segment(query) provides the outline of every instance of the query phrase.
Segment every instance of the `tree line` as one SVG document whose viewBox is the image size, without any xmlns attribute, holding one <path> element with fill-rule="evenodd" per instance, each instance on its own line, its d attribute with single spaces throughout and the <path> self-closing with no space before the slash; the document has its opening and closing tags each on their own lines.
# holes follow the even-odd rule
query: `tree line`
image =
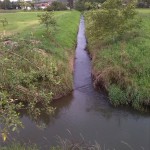
<svg viewBox="0 0 150 150">
<path fill-rule="evenodd" d="M 64 10 L 68 8 L 66 7 L 72 8 L 70 9 L 74 8 L 80 11 L 88 10 L 93 9 L 98 9 L 102 6 L 100 5 L 106 1 L 107 0 L 75 0 L 77 1 L 73 0 L 69 0 L 65 3 L 60 1 L 55 1 L 50 5 L 52 6 L 49 6 L 47 10 L 49 11 L 54 10 Z M 18 9 L 25 8 L 29 7 L 34 8 L 34 2 L 28 2 L 22 1 L 12 2 L 9 0 L 3 0 L 5 1 L 0 1 L 0 9 Z M 142 8 L 150 8 L 150 0 L 137 0 L 137 7 Z M 124 3 L 127 3 L 131 0 L 123 0 Z"/>
</svg>

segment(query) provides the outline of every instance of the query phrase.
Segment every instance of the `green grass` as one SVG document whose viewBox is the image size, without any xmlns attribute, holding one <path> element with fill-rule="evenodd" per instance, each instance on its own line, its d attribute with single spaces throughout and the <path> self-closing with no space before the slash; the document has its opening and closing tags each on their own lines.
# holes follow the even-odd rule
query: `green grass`
<svg viewBox="0 0 150 150">
<path fill-rule="evenodd" d="M 2 19 L 6 18 L 8 22 L 8 25 L 6 27 L 6 35 L 8 35 L 16 33 L 16 32 L 20 32 L 30 27 L 32 27 L 30 28 L 34 27 L 34 25 L 38 24 L 38 21 L 37 14 L 40 14 L 40 12 L 17 12 L 15 13 L 0 13 L 0 19 Z M 0 32 L 4 31 L 3 30 L 3 27 L 1 23 L 0 25 Z"/>
<path fill-rule="evenodd" d="M 96 142 L 92 144 L 91 142 L 88 142 L 83 139 L 77 140 L 71 141 L 73 140 L 68 139 L 64 139 L 60 137 L 57 137 L 59 138 L 55 140 L 58 142 L 57 146 L 50 146 L 50 147 L 46 149 L 49 150 L 69 150 L 73 149 L 80 150 L 86 149 L 89 150 L 87 149 L 98 150 L 104 149 L 106 148 L 101 148 L 100 144 L 99 144 Z M 15 143 L 12 143 L 8 145 L 4 146 L 0 146 L 0 150 L 39 150 L 43 148 L 41 147 L 39 148 L 38 146 L 30 144 L 22 144 L 15 142 L 17 143 L 13 142 Z"/>
<path fill-rule="evenodd" d="M 40 149 L 35 146 L 28 146 L 17 143 L 12 143 L 11 145 L 7 146 L 0 147 L 0 150 L 38 150 Z"/>
<path fill-rule="evenodd" d="M 2 109 L 0 115 L 0 120 L 4 125 L 5 129 L 1 129 L 0 133 L 1 132 L 6 132 L 6 137 L 9 130 L 14 130 L 13 127 L 17 128 L 21 124 L 19 120 L 19 115 L 14 111 L 18 108 L 23 107 L 17 102 L 23 102 L 25 108 L 27 107 L 28 114 L 33 116 L 35 120 L 38 118 L 43 111 L 48 114 L 51 114 L 54 110 L 50 104 L 52 99 L 56 99 L 61 97 L 67 94 L 72 91 L 73 87 L 73 69 L 74 55 L 76 43 L 76 39 L 78 28 L 79 23 L 80 13 L 76 11 L 61 11 L 53 13 L 57 23 L 57 29 L 49 35 L 45 32 L 45 27 L 39 23 L 37 15 L 44 12 L 27 12 L 5 13 L 4 14 L 0 13 L 1 17 L 7 18 L 9 23 L 6 27 L 6 33 L 4 36 L 2 25 L 0 29 L 1 33 L 0 40 L 0 91 L 1 104 L 0 106 Z M 39 103 L 41 107 L 39 109 L 38 105 Z"/>
<path fill-rule="evenodd" d="M 10 85 L 13 92 L 15 87 L 22 86 L 29 90 L 33 89 L 33 91 L 40 92 L 47 91 L 47 93 L 52 92 L 53 94 L 53 98 L 57 98 L 68 93 L 68 92 L 72 90 L 73 76 L 72 74 L 73 68 L 74 53 L 76 44 L 76 39 L 78 28 L 79 23 L 80 13 L 76 11 L 60 11 L 54 13 L 57 23 L 57 28 L 52 35 L 48 37 L 45 33 L 44 25 L 40 25 L 37 15 L 44 12 L 27 12 L 5 13 L 0 13 L 0 18 L 7 18 L 8 24 L 5 29 L 6 31 L 6 35 L 1 37 L 0 46 L 1 46 L 0 55 L 1 59 L 0 66 L 3 71 L 0 75 L 0 80 L 1 90 L 5 90 L 10 93 L 7 89 Z M 3 36 L 3 27 L 0 23 L 0 32 Z M 13 93 L 9 94 L 17 97 L 20 94 Z M 8 41 L 10 43 L 5 45 L 4 43 Z M 3 74 L 6 74 L 5 78 L 4 78 Z M 12 78 L 13 75 L 17 77 Z M 5 85 L 7 81 L 7 86 Z M 9 53 L 8 51 L 12 51 Z M 10 75 L 10 71 L 12 75 Z M 6 61 L 4 60 L 9 59 Z"/>
<path fill-rule="evenodd" d="M 102 87 L 106 89 L 110 98 L 111 103 L 116 106 L 121 105 L 132 105 L 136 109 L 141 110 L 145 109 L 149 109 L 150 103 L 150 64 L 149 62 L 150 54 L 150 9 L 136 9 L 140 13 L 138 14 L 142 19 L 142 25 L 140 30 L 135 32 L 137 33 L 131 36 L 129 35 L 122 40 L 119 39 L 113 42 L 105 42 L 105 44 L 98 44 L 102 42 L 96 41 L 88 41 L 89 50 L 93 58 L 92 63 L 93 61 L 93 74 L 95 79 L 94 83 L 96 87 Z M 87 33 L 87 37 L 91 39 L 91 35 Z M 88 26 L 88 22 L 86 22 L 86 26 Z"/>
</svg>

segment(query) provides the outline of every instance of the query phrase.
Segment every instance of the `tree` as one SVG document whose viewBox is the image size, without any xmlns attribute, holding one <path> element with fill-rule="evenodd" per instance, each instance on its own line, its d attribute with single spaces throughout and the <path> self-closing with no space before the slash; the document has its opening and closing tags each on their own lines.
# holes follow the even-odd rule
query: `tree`
<svg viewBox="0 0 150 150">
<path fill-rule="evenodd" d="M 73 0 L 68 0 L 68 5 L 70 8 L 71 10 L 74 6 L 73 5 Z"/>
<path fill-rule="evenodd" d="M 1 4 L 1 8 L 4 9 L 10 9 L 11 8 L 11 4 L 10 0 L 4 0 Z"/>
<path fill-rule="evenodd" d="M 138 7 L 143 8 L 147 8 L 145 7 L 149 8 L 150 6 L 150 0 L 138 0 L 137 8 Z"/>
<path fill-rule="evenodd" d="M 77 0 L 75 3 L 75 9 L 79 10 L 80 11 L 88 10 L 93 9 L 99 9 L 99 7 L 102 3 L 106 1 L 107 0 Z"/>
<path fill-rule="evenodd" d="M 50 34 L 51 33 L 54 28 L 55 30 L 56 24 L 56 20 L 55 20 L 53 12 L 46 12 L 46 13 L 39 15 L 38 16 L 40 20 L 40 23 L 45 25 L 46 31 L 46 32 L 49 36 Z"/>
<path fill-rule="evenodd" d="M 30 3 L 25 1 L 21 1 L 20 3 L 19 1 L 19 4 L 21 8 L 21 9 L 26 10 L 27 10 L 28 7 L 31 7 L 31 4 Z"/>
<path fill-rule="evenodd" d="M 88 30 L 88 34 L 93 34 L 93 38 L 101 39 L 102 40 L 105 38 L 109 38 L 113 39 L 116 37 L 121 36 L 125 33 L 131 31 L 135 28 L 139 26 L 141 24 L 135 19 L 136 13 L 134 3 L 133 1 L 130 2 L 125 5 L 123 5 L 122 0 L 108 0 L 102 4 L 102 8 L 101 10 L 93 11 L 90 14 L 89 12 L 87 17 L 89 23 L 88 27 L 87 32 Z M 93 31 L 92 29 L 94 28 L 95 30 Z"/>
<path fill-rule="evenodd" d="M 48 7 L 47 6 L 47 11 L 55 11 L 66 10 L 67 9 L 65 4 L 61 2 L 53 1 L 55 2 L 51 2 L 53 3 Z"/>
</svg>

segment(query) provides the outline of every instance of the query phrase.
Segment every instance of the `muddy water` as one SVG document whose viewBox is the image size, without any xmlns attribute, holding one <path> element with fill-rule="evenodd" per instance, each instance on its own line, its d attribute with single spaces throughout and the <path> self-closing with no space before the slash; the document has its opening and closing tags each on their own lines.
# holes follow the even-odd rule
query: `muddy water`
<svg viewBox="0 0 150 150">
<path fill-rule="evenodd" d="M 88 141 L 92 142 L 96 141 L 101 144 L 101 147 L 105 149 L 126 150 L 150 150 L 150 115 L 146 115 L 138 113 L 129 109 L 123 108 L 115 108 L 110 105 L 106 96 L 101 93 L 94 90 L 92 85 L 91 74 L 91 63 L 88 55 L 85 49 L 86 45 L 86 41 L 84 33 L 84 21 L 82 17 L 80 21 L 79 31 L 77 39 L 77 43 L 75 63 L 74 84 L 74 91 L 69 95 L 55 102 L 54 104 L 57 108 L 55 113 L 53 116 L 49 116 L 43 115 L 36 123 L 27 115 L 23 114 L 21 118 L 24 124 L 25 128 L 21 130 L 19 134 L 11 135 L 17 139 L 17 141 L 29 143 L 35 143 L 43 149 L 48 149 L 49 146 L 53 145 L 57 145 L 56 135 L 58 135 L 63 138 L 71 138 L 80 140 L 80 133 Z M 43 123 L 46 127 L 42 128 L 37 127 L 37 124 L 42 125 Z M 72 134 L 72 136 L 68 134 L 68 129 Z"/>
</svg>

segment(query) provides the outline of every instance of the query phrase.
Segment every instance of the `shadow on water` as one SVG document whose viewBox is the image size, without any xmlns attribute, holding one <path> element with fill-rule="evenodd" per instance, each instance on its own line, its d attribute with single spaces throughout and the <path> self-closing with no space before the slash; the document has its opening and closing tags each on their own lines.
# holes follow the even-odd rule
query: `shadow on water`
<svg viewBox="0 0 150 150">
<path fill-rule="evenodd" d="M 84 23 L 84 19 L 85 18 L 81 17 L 78 35 L 77 40 L 77 44 L 75 62 L 74 85 L 74 91 L 69 95 L 54 102 L 53 106 L 57 108 L 54 114 L 50 116 L 44 114 L 38 119 L 36 123 L 24 112 L 21 117 L 24 124 L 25 128 L 20 130 L 19 134 L 12 134 L 12 138 L 14 138 L 18 141 L 27 143 L 30 142 L 35 143 L 43 149 L 47 149 L 52 145 L 57 145 L 56 135 L 58 135 L 63 138 L 70 138 L 70 134 L 67 134 L 67 130 L 70 130 L 72 134 L 72 138 L 76 139 L 80 139 L 79 135 L 82 134 L 86 140 L 92 142 L 96 141 L 101 144 L 102 148 L 105 144 L 105 149 L 125 150 L 133 148 L 135 150 L 150 150 L 150 115 L 142 114 L 124 107 L 122 108 L 114 108 L 109 102 L 106 96 L 99 92 L 95 91 L 92 85 L 91 72 L 91 64 L 89 56 L 85 50 L 86 46 L 85 30 Z M 45 127 L 41 129 L 42 128 L 37 127 L 37 123 L 39 125 L 45 124 Z"/>
</svg>

